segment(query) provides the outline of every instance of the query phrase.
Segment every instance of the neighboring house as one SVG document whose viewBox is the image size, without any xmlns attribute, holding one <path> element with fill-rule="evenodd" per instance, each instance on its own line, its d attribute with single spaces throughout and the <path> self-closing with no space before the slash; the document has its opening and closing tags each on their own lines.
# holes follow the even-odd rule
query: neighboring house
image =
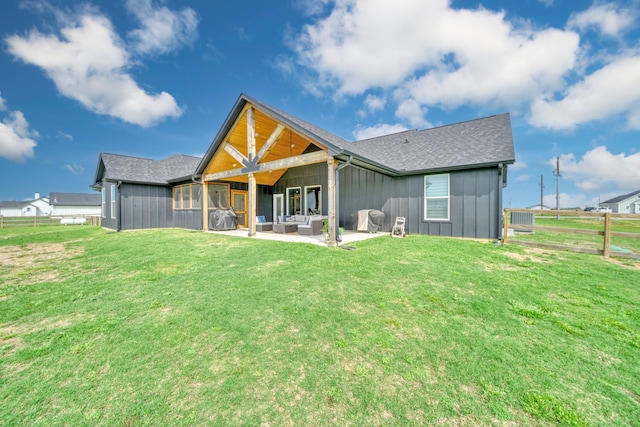
<svg viewBox="0 0 640 427">
<path fill-rule="evenodd" d="M 51 207 L 49 204 L 49 198 L 45 197 L 40 197 L 40 193 L 35 193 L 33 200 L 17 201 L 4 201 L 0 202 L 0 215 L 7 217 L 12 217 L 25 216 L 29 217 L 38 216 L 48 216 L 51 211 Z"/>
<path fill-rule="evenodd" d="M 105 227 L 124 230 L 124 216 L 153 216 L 162 211 L 163 221 L 155 221 L 158 227 L 172 226 L 207 230 L 212 209 L 232 207 L 237 214 L 239 225 L 248 228 L 249 235 L 255 234 L 257 214 L 271 222 L 276 216 L 313 213 L 328 216 L 329 244 L 334 246 L 337 227 L 353 228 L 352 214 L 362 209 L 377 209 L 385 213 L 383 231 L 390 231 L 397 217 L 404 217 L 406 233 L 483 238 L 498 238 L 501 229 L 502 191 L 507 181 L 507 166 L 515 161 L 510 118 L 505 114 L 420 131 L 412 130 L 356 142 L 350 142 L 307 122 L 243 94 L 239 97 L 203 158 L 196 160 L 189 175 L 186 168 L 180 172 L 162 173 L 162 161 L 101 154 L 94 186 L 103 190 L 103 217 L 113 220 L 111 224 L 102 220 Z M 145 197 L 156 201 L 146 206 L 141 201 L 126 214 L 117 205 L 124 203 L 122 194 L 125 183 L 138 185 L 140 194 L 155 188 L 156 194 Z M 146 228 L 143 220 L 126 222 L 133 228 Z M 115 173 L 116 168 L 128 173 Z M 115 205 L 115 215 L 109 208 Z"/>
<path fill-rule="evenodd" d="M 92 187 L 101 193 L 101 205 L 102 226 L 110 229 L 121 230 L 173 227 L 181 227 L 188 228 L 189 223 L 183 217 L 195 216 L 202 217 L 196 203 L 192 210 L 198 210 L 197 214 L 191 213 L 192 208 L 175 210 L 172 201 L 172 192 L 189 189 L 193 186 L 200 187 L 191 181 L 192 174 L 201 158 L 182 155 L 175 155 L 163 160 L 155 160 L 105 153 L 101 153 L 99 159 L 94 182 Z M 193 192 L 197 194 L 197 187 Z"/>
<path fill-rule="evenodd" d="M 0 216 L 9 217 L 15 217 L 22 216 L 22 209 L 26 202 L 22 201 L 0 201 Z"/>
<path fill-rule="evenodd" d="M 622 195 L 616 197 L 601 203 L 598 205 L 603 208 L 610 208 L 613 213 L 617 213 L 640 214 L 640 190 L 628 194 Z"/>
<path fill-rule="evenodd" d="M 52 192 L 49 196 L 49 201 L 52 209 L 50 215 L 54 217 L 95 216 L 101 214 L 101 196 L 98 194 L 74 193 Z"/>
</svg>

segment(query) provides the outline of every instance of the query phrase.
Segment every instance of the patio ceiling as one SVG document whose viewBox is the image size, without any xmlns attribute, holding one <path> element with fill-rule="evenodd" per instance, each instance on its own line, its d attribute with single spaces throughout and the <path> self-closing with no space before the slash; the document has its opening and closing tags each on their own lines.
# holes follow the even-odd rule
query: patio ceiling
<svg viewBox="0 0 640 427">
<path fill-rule="evenodd" d="M 248 182 L 248 169 L 244 173 L 245 168 L 251 164 L 248 154 L 248 139 L 247 112 L 248 108 L 254 108 L 254 118 L 256 153 L 258 160 L 254 168 L 267 163 L 274 166 L 268 170 L 253 171 L 257 184 L 272 186 L 280 179 L 287 169 L 287 162 L 276 162 L 302 155 L 307 151 L 322 151 L 326 153 L 327 149 L 317 142 L 308 139 L 286 127 L 268 115 L 251 105 L 247 104 L 223 140 L 205 169 L 203 175 L 208 181 L 212 177 L 219 181 Z M 223 176 L 224 172 L 233 176 Z"/>
</svg>

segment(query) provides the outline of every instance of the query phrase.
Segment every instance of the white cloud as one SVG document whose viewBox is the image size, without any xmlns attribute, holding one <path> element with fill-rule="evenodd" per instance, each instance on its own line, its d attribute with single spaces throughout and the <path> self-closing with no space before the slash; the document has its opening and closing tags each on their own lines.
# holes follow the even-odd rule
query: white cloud
<svg viewBox="0 0 640 427">
<path fill-rule="evenodd" d="M 71 163 L 73 164 L 65 164 L 63 168 L 68 171 L 75 175 L 81 175 L 84 171 L 84 167 L 81 165 L 75 162 Z"/>
<path fill-rule="evenodd" d="M 552 29 L 537 31 L 522 25 L 516 28 L 506 20 L 503 12 L 497 13 L 482 9 L 453 9 L 447 0 L 398 0 L 391 9 L 385 0 L 356 1 L 352 0 L 341 0 L 336 2 L 330 15 L 304 28 L 295 47 L 300 62 L 317 72 L 317 85 L 334 89 L 338 95 L 359 94 L 373 88 L 399 88 L 404 91 L 403 98 L 410 97 L 421 104 L 455 107 L 469 103 L 506 102 L 517 102 L 531 98 L 542 90 L 558 89 L 562 84 L 562 76 L 575 65 L 579 39 L 575 32 Z"/>
<path fill-rule="evenodd" d="M 60 138 L 65 139 L 69 141 L 73 141 L 74 139 L 72 135 L 64 133 L 65 132 L 59 131 L 58 130 L 57 137 Z"/>
<path fill-rule="evenodd" d="M 570 87 L 563 98 L 559 100 L 540 97 L 534 101 L 531 107 L 531 115 L 530 122 L 536 126 L 560 130 L 571 130 L 581 124 L 615 115 L 623 114 L 627 116 L 627 121 L 630 128 L 640 130 L 640 81 L 637 76 L 640 76 L 640 56 L 619 58 L 588 76 L 583 80 Z"/>
<path fill-rule="evenodd" d="M 325 6 L 330 3 L 330 0 L 296 0 L 292 3 L 299 9 L 302 10 L 305 14 L 309 16 L 316 15 L 320 13 L 324 10 Z"/>
<path fill-rule="evenodd" d="M 61 94 L 79 102 L 88 109 L 96 113 L 112 116 L 127 122 L 146 127 L 168 117 L 178 117 L 183 113 L 171 95 L 165 92 L 150 94 L 140 88 L 126 70 L 132 63 L 123 43 L 114 30 L 109 20 L 87 8 L 82 15 L 76 17 L 66 16 L 65 25 L 60 31 L 60 36 L 52 34 L 46 35 L 34 29 L 24 37 L 14 35 L 6 38 L 9 52 L 26 63 L 41 67 L 53 81 Z"/>
<path fill-rule="evenodd" d="M 165 7 L 157 7 L 152 0 L 127 0 L 127 9 L 140 20 L 142 28 L 131 31 L 128 35 L 132 42 L 134 49 L 141 54 L 167 53 L 177 49 L 183 45 L 190 45 L 197 37 L 198 16 L 192 8 L 186 8 L 180 11 L 173 11 Z"/>
<path fill-rule="evenodd" d="M 404 120 L 414 127 L 419 128 L 433 127 L 431 123 L 424 119 L 427 112 L 427 109 L 414 99 L 410 98 L 399 102 L 396 112 L 397 117 Z"/>
<path fill-rule="evenodd" d="M 584 192 L 614 192 L 618 190 L 623 193 L 636 190 L 640 181 L 640 153 L 628 155 L 624 153 L 616 154 L 610 153 L 605 146 L 599 146 L 585 153 L 581 159 L 576 159 L 573 153 L 560 156 L 560 171 L 563 180 L 569 180 L 574 182 L 575 186 Z M 556 164 L 556 158 L 549 160 L 548 164 L 555 168 Z"/>
<path fill-rule="evenodd" d="M 358 127 L 353 133 L 356 141 L 358 141 L 376 137 L 401 132 L 409 129 L 400 124 L 388 125 L 390 124 L 380 124 L 380 125 L 369 127 Z"/>
<path fill-rule="evenodd" d="M 509 164 L 509 169 L 513 171 L 515 171 L 524 170 L 528 168 L 528 166 L 525 162 L 517 160 L 514 164 L 510 165 Z"/>
<path fill-rule="evenodd" d="M 0 156 L 9 160 L 21 162 L 28 158 L 32 158 L 34 154 L 34 148 L 37 144 L 34 138 L 40 137 L 38 132 L 30 129 L 30 126 L 21 111 L 8 111 L 8 117 L 5 117 L 0 125 Z M 1 96 L 0 99 L 0 111 L 7 111 L 7 107 Z"/>
<path fill-rule="evenodd" d="M 618 4 L 612 3 L 594 3 L 590 8 L 585 11 L 574 14 L 569 18 L 568 25 L 571 28 L 576 28 L 583 31 L 591 27 L 595 27 L 608 36 L 617 37 L 634 23 L 635 18 L 635 14 L 632 9 L 618 8 Z"/>
<path fill-rule="evenodd" d="M 386 102 L 386 98 L 372 95 L 368 95 L 365 100 L 365 105 L 370 112 L 376 112 L 382 110 L 385 106 Z"/>
</svg>

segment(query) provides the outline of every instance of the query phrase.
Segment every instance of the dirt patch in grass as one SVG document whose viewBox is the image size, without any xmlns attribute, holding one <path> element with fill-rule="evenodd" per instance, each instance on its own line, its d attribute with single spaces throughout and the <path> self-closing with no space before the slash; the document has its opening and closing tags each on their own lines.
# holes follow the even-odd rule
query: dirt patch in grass
<svg viewBox="0 0 640 427">
<path fill-rule="evenodd" d="M 61 263 L 72 258 L 82 255 L 84 251 L 82 248 L 69 248 L 61 243 L 42 243 L 40 244 L 16 245 L 0 247 L 0 272 L 3 272 L 4 279 L 0 282 L 0 286 L 10 284 L 31 284 L 65 280 L 60 267 Z"/>
<path fill-rule="evenodd" d="M 0 326 L 0 355 L 4 357 L 8 357 L 13 355 L 19 350 L 24 347 L 23 339 L 17 334 L 19 333 L 18 328 L 11 324 L 7 325 Z"/>
<path fill-rule="evenodd" d="M 636 261 L 628 259 L 609 257 L 610 258 L 605 258 L 605 260 L 615 265 L 634 270 L 640 270 L 640 261 Z"/>
<path fill-rule="evenodd" d="M 536 263 L 550 263 L 551 261 L 548 257 L 558 252 L 540 248 L 529 247 L 524 248 L 524 253 L 506 252 L 502 253 L 506 256 L 519 261 L 530 261 Z"/>
</svg>

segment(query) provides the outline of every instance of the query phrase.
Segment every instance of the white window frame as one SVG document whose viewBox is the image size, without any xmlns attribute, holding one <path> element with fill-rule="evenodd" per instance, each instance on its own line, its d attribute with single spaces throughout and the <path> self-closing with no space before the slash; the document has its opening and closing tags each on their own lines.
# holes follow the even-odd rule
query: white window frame
<svg viewBox="0 0 640 427">
<path fill-rule="evenodd" d="M 111 188 L 111 218 L 114 219 L 116 218 L 115 212 L 116 204 L 116 185 L 112 183 Z"/>
<path fill-rule="evenodd" d="M 450 207 L 450 199 L 451 195 L 450 182 L 450 174 L 446 173 L 447 174 L 442 174 L 426 175 L 423 182 L 424 200 L 423 208 L 424 212 L 423 217 L 424 221 L 449 221 L 451 216 Z M 442 177 L 446 176 L 447 180 L 447 195 L 445 196 L 437 195 L 439 196 L 427 196 L 427 179 L 435 177 Z M 428 200 L 442 200 L 446 199 L 447 209 L 447 214 L 446 218 L 430 218 L 428 210 Z"/>
<path fill-rule="evenodd" d="M 320 185 L 311 185 L 309 186 L 305 186 L 304 189 L 304 206 L 305 208 L 304 215 L 308 215 L 308 206 L 309 204 L 307 200 L 308 194 L 308 189 L 313 189 L 318 187 L 319 191 L 318 210 L 321 216 L 322 210 L 322 186 Z"/>
<path fill-rule="evenodd" d="M 103 187 L 101 190 L 101 213 L 102 218 L 106 218 L 106 187 Z"/>
<path fill-rule="evenodd" d="M 286 200 L 286 216 L 295 215 L 295 212 L 291 213 L 289 212 L 292 212 L 292 207 L 290 206 L 290 202 L 291 198 L 289 192 L 291 190 L 298 190 L 298 191 L 300 195 L 300 201 L 301 207 L 300 205 L 301 215 L 302 213 L 302 204 L 303 200 L 302 195 L 302 188 L 299 186 L 295 187 L 287 187 L 286 190 L 285 194 Z"/>
</svg>

